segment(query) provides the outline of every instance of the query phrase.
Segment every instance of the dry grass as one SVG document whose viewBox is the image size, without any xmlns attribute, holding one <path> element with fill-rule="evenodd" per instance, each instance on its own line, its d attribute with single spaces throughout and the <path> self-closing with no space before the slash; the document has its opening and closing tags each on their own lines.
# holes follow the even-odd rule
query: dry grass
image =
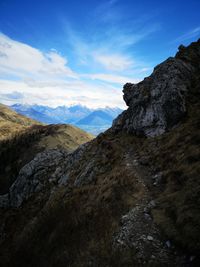
<svg viewBox="0 0 200 267">
<path fill-rule="evenodd" d="M 93 136 L 74 126 L 64 124 L 56 125 L 43 125 L 35 121 L 18 114 L 0 103 L 0 193 L 2 194 L 7 192 L 10 186 L 16 178 L 19 171 L 24 165 L 34 158 L 36 154 L 46 149 L 59 148 L 64 149 L 70 152 L 77 148 L 80 145 L 91 140 Z"/>
<path fill-rule="evenodd" d="M 186 250 L 190 255 L 197 254 L 200 248 L 200 182 L 199 177 L 200 169 L 199 165 L 200 129 L 199 83 L 195 83 L 189 97 L 188 108 L 188 115 L 180 125 L 168 133 L 156 138 L 137 138 L 130 135 L 121 133 L 114 135 L 109 132 L 101 135 L 92 141 L 89 149 L 85 151 L 80 160 L 74 164 L 71 174 L 72 183 L 79 174 L 85 170 L 89 162 L 94 159 L 97 170 L 90 184 L 77 188 L 70 185 L 59 189 L 53 194 L 49 195 L 49 192 L 42 192 L 28 201 L 19 210 L 0 211 L 6 227 L 7 239 L 0 247 L 2 254 L 1 261 L 4 266 L 28 266 L 32 267 L 39 266 L 73 266 L 139 266 L 135 259 L 133 250 L 113 252 L 112 247 L 112 234 L 119 228 L 120 217 L 133 207 L 138 199 L 143 199 L 143 187 L 137 183 L 134 174 L 129 172 L 125 166 L 123 155 L 131 150 L 138 155 L 139 159 L 143 161 L 143 168 L 149 171 L 149 178 L 147 182 L 149 192 L 156 201 L 157 207 L 152 211 L 154 221 L 159 225 L 167 239 L 171 239 L 175 243 Z M 162 178 L 159 185 L 154 187 L 151 179 L 153 174 L 162 172 Z"/>
<path fill-rule="evenodd" d="M 12 138 L 14 135 L 19 133 L 25 130 L 29 127 L 33 125 L 40 125 L 42 124 L 34 120 L 28 118 L 24 116 L 19 114 L 12 110 L 8 107 L 2 104 L 0 104 L 0 141 Z"/>
</svg>

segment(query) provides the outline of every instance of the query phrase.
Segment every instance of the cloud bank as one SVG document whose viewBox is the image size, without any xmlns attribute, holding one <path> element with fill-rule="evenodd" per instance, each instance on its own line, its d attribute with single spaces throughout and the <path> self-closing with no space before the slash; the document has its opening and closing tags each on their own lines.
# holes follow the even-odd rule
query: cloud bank
<svg viewBox="0 0 200 267">
<path fill-rule="evenodd" d="M 134 63 L 125 56 L 100 54 L 91 54 L 94 62 L 98 62 L 106 72 L 94 73 L 79 73 L 72 70 L 68 64 L 68 60 L 56 51 L 43 52 L 26 44 L 13 40 L 4 34 L 0 34 L 0 100 L 5 104 L 10 105 L 16 102 L 26 104 L 39 104 L 51 106 L 80 104 L 92 107 L 115 106 L 124 107 L 121 90 L 124 83 L 129 82 L 137 82 L 140 80 L 127 76 L 120 75 L 121 72 L 129 68 Z"/>
<path fill-rule="evenodd" d="M 140 26 L 131 20 L 131 23 L 135 23 L 135 32 L 134 27 L 127 27 L 127 23 L 131 25 L 129 21 L 124 24 L 124 18 L 120 13 L 117 7 L 119 1 L 115 0 L 111 0 L 102 3 L 97 6 L 90 18 L 89 26 L 86 31 L 78 32 L 64 18 L 61 22 L 63 33 L 63 37 L 66 47 L 62 50 L 62 54 L 55 49 L 46 50 L 42 48 L 39 49 L 11 38 L 0 32 L 0 102 L 10 105 L 15 103 L 30 104 L 39 104 L 51 106 L 81 104 L 93 108 L 109 106 L 113 107 L 117 106 L 123 108 L 125 107 L 122 95 L 122 86 L 127 82 L 137 83 L 147 74 L 149 74 L 152 68 L 147 64 L 136 58 L 132 53 L 132 46 L 157 30 L 157 26 L 148 24 Z"/>
</svg>

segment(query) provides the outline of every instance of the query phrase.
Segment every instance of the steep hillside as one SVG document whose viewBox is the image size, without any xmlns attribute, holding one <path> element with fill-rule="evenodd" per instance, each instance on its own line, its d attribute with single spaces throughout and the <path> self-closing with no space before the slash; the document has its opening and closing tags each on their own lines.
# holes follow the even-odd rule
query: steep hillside
<svg viewBox="0 0 200 267">
<path fill-rule="evenodd" d="M 200 40 L 186 48 L 181 46 L 175 57 L 168 59 L 156 67 L 152 75 L 137 85 L 127 84 L 124 88 L 124 98 L 129 107 L 115 120 L 111 129 L 69 154 L 57 149 L 38 154 L 35 158 L 21 169 L 15 181 L 7 193 L 0 197 L 1 234 L 0 249 L 1 253 L 0 260 L 3 266 L 50 266 L 186 266 L 199 266 L 200 238 L 200 182 L 199 178 L 200 168 L 200 137 Z"/>
<path fill-rule="evenodd" d="M 45 109 L 41 109 L 41 107 L 36 105 L 32 106 L 26 105 L 15 104 L 10 107 L 18 113 L 22 115 L 26 116 L 30 118 L 38 121 L 42 123 L 48 124 L 52 124 L 59 123 L 59 122 L 56 118 L 52 118 L 52 116 L 45 113 L 52 112 L 48 110 L 48 107 L 45 107 Z"/>
<path fill-rule="evenodd" d="M 7 107 L 1 104 L 0 109 L 0 157 L 1 161 L 0 168 L 0 193 L 6 192 L 11 184 L 15 179 L 20 169 L 27 163 L 34 158 L 34 156 L 38 153 L 48 149 L 53 149 L 60 148 L 70 152 L 77 148 L 80 145 L 91 140 L 93 136 L 76 127 L 67 124 L 47 125 L 45 126 L 36 121 L 32 120 L 13 111 Z"/>
<path fill-rule="evenodd" d="M 0 104 L 0 140 L 8 139 L 9 138 L 19 132 L 26 129 L 28 127 L 36 124 L 40 124 L 40 123 L 34 120 L 28 118 L 24 116 L 17 113 L 6 106 L 2 104 Z"/>
</svg>

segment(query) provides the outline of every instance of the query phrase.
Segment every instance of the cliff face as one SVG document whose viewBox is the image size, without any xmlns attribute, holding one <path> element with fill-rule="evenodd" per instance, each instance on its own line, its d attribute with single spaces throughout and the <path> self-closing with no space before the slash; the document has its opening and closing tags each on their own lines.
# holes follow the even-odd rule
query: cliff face
<svg viewBox="0 0 200 267">
<path fill-rule="evenodd" d="M 181 47 L 175 58 L 171 58 L 156 67 L 152 75 L 137 85 L 127 84 L 124 89 L 124 98 L 129 108 L 115 120 L 111 129 L 69 154 L 57 149 L 47 151 L 38 155 L 22 168 L 8 192 L 0 197 L 0 249 L 1 253 L 0 260 L 3 266 L 40 266 L 157 266 L 198 266 L 199 262 L 200 240 L 200 184 L 199 180 L 200 166 L 199 162 L 200 128 L 200 40 L 186 48 Z"/>
<path fill-rule="evenodd" d="M 137 84 L 132 84 L 128 83 L 125 85 L 123 90 L 124 94 L 124 99 L 128 107 L 128 110 L 123 112 L 113 123 L 113 129 L 116 131 L 124 130 L 129 133 L 142 134 L 146 136 L 157 136 L 167 131 L 179 123 L 186 113 L 186 99 L 193 79 L 199 71 L 199 67 L 198 63 L 200 59 L 200 55 L 199 42 L 186 49 L 182 46 L 179 47 L 179 51 L 175 57 L 176 58 L 170 58 L 154 68 L 152 75 Z"/>
</svg>

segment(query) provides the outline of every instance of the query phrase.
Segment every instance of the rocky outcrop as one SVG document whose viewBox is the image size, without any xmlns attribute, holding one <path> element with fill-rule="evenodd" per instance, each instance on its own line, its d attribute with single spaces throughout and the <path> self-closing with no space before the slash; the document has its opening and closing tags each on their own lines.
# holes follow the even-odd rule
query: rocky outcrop
<svg viewBox="0 0 200 267">
<path fill-rule="evenodd" d="M 124 90 L 124 98 L 129 108 L 117 118 L 111 129 L 89 142 L 82 145 L 72 153 L 57 149 L 51 149 L 39 154 L 22 168 L 16 180 L 7 194 L 0 196 L 0 214 L 1 218 L 0 227 L 0 261 L 2 266 L 28 266 L 32 267 L 57 266 L 122 266 L 199 266 L 200 232 L 199 222 L 200 218 L 199 152 L 200 134 L 199 124 L 200 120 L 200 74 L 199 58 L 200 52 L 200 42 L 196 42 L 187 48 L 181 47 L 175 58 L 171 58 L 156 67 L 152 75 L 137 85 L 127 84 Z M 178 124 L 185 115 L 184 121 L 166 135 L 162 135 L 158 138 L 145 138 L 144 135 L 149 136 L 159 135 Z M 143 137 L 139 138 L 135 135 L 142 133 Z"/>
<path fill-rule="evenodd" d="M 60 165 L 61 167 L 68 154 L 65 151 L 53 149 L 38 154 L 35 158 L 23 167 L 20 171 L 18 176 L 16 180 L 10 188 L 9 193 L 0 196 L 0 207 L 6 208 L 7 207 L 20 207 L 23 201 L 28 199 L 35 193 L 41 192 L 44 189 L 46 192 L 51 186 L 61 175 L 61 170 Z"/>
<path fill-rule="evenodd" d="M 152 136 L 157 136 L 167 131 L 179 123 L 186 113 L 187 110 L 186 105 L 187 94 L 191 87 L 193 77 L 199 69 L 200 56 L 200 52 L 199 48 L 200 40 L 187 48 L 180 46 L 179 51 L 174 58 L 171 57 L 156 67 L 151 75 L 138 84 L 127 83 L 124 87 L 123 91 L 124 93 L 124 99 L 128 107 L 128 109 L 121 114 L 113 123 L 112 130 L 117 131 L 122 130 L 139 135 Z"/>
<path fill-rule="evenodd" d="M 88 143 L 82 145 L 73 153 L 68 153 L 66 150 L 50 149 L 36 155 L 34 159 L 32 160 L 21 169 L 17 178 L 10 188 L 8 193 L 0 196 L 0 208 L 7 208 L 12 207 L 16 208 L 21 206 L 24 201 L 27 200 L 36 193 L 43 191 L 47 192 L 47 191 L 51 192 L 55 186 L 63 186 L 67 184 L 71 174 L 72 174 L 75 164 L 79 165 L 79 162 L 81 158 L 83 153 L 88 145 Z M 87 163 L 85 170 L 78 175 L 74 185 L 77 186 L 91 182 L 91 178 L 85 174 L 90 173 L 95 163 L 91 161 Z M 94 171 L 90 175 L 92 178 Z"/>
</svg>

